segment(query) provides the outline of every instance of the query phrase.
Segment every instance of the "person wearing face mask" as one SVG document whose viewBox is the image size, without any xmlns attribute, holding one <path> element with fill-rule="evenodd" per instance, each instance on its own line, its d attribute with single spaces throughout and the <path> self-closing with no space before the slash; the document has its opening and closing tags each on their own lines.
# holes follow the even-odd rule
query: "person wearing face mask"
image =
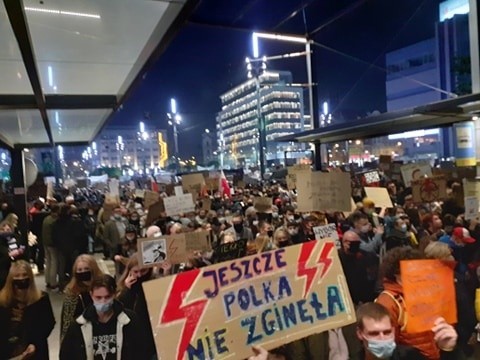
<svg viewBox="0 0 480 360">
<path fill-rule="evenodd" d="M 117 279 L 121 276 L 124 271 L 125 267 L 129 260 L 132 255 L 137 252 L 137 232 L 136 228 L 132 225 L 127 225 L 125 233 L 125 237 L 117 247 L 114 258 L 115 263 L 116 277 Z"/>
<path fill-rule="evenodd" d="M 38 290 L 35 284 L 33 272 L 28 262 L 19 259 L 11 265 L 5 286 L 0 292 L 0 359 L 12 359 L 10 358 L 49 360 L 49 355 L 47 339 L 54 327 L 55 321 L 52 308 L 48 294 Z"/>
<path fill-rule="evenodd" d="M 89 292 L 92 278 L 96 278 L 102 274 L 94 257 L 90 255 L 83 254 L 77 257 L 72 268 L 72 276 L 70 281 L 65 288 L 65 296 L 62 307 L 60 333 L 60 341 L 61 343 L 69 327 L 74 320 L 83 313 L 83 312 L 92 302 Z"/>
<path fill-rule="evenodd" d="M 376 271 L 378 267 L 378 261 L 375 255 L 364 251 L 360 249 L 361 240 L 358 234 L 353 231 L 348 231 L 343 234 L 339 256 L 347 282 L 352 299 L 355 304 L 372 301 L 375 297 L 375 293 Z"/>
<path fill-rule="evenodd" d="M 396 247 L 409 246 L 410 244 L 410 237 L 408 233 L 407 223 L 400 217 L 393 218 L 393 227 L 389 231 L 385 241 L 385 247 L 386 251 Z"/>
<path fill-rule="evenodd" d="M 299 223 L 293 218 L 292 220 L 287 223 L 286 227 L 290 237 L 292 244 L 299 244 L 301 241 L 301 239 L 299 231 Z"/>
<path fill-rule="evenodd" d="M 243 217 L 241 214 L 237 213 L 232 218 L 232 227 L 226 230 L 226 232 L 233 232 L 235 235 L 236 240 L 243 239 L 245 239 L 250 242 L 253 241 L 253 234 L 251 229 L 246 226 L 245 226 Z"/>
<path fill-rule="evenodd" d="M 395 339 L 397 344 L 412 346 L 421 352 L 425 358 L 434 360 L 443 359 L 443 353 L 454 352 L 457 341 L 457 334 L 453 328 L 444 322 L 440 321 L 442 328 L 447 327 L 450 335 L 443 339 L 436 336 L 435 331 L 426 331 L 414 334 L 405 332 L 405 327 L 408 320 L 403 292 L 402 280 L 400 273 L 400 262 L 403 260 L 411 260 L 422 259 L 422 255 L 419 251 L 406 247 L 398 247 L 388 251 L 382 264 L 381 273 L 383 277 L 383 290 L 376 299 L 375 302 L 385 307 L 389 313 L 395 333 Z M 453 359 L 458 359 L 458 357 L 453 357 Z"/>
<path fill-rule="evenodd" d="M 400 345 L 395 342 L 395 329 L 390 318 L 390 315 L 386 308 L 377 303 L 364 303 L 356 310 L 357 318 L 357 337 L 362 342 L 363 348 L 358 354 L 354 354 L 350 359 L 357 360 L 372 360 L 377 359 L 400 360 L 421 360 L 428 359 L 412 346 Z M 432 332 L 439 343 L 451 346 L 455 341 L 456 337 L 455 330 L 440 317 L 432 328 Z M 456 352 L 442 352 L 441 357 L 442 360 L 452 359 L 458 359 Z"/>
<path fill-rule="evenodd" d="M 129 220 L 129 224 L 134 226 L 136 230 L 137 235 L 140 235 L 140 216 L 137 211 L 133 211 L 130 215 Z"/>
<path fill-rule="evenodd" d="M 103 235 L 103 239 L 109 251 L 110 257 L 111 255 L 112 259 L 116 251 L 117 247 L 121 242 L 125 235 L 125 231 L 128 224 L 128 222 L 122 215 L 122 208 L 118 206 L 113 210 L 113 214 L 111 218 L 105 223 Z"/>
<path fill-rule="evenodd" d="M 276 230 L 273 235 L 273 242 L 274 246 L 278 248 L 282 248 L 288 246 L 293 245 L 288 230 L 282 227 L 281 227 L 277 229 Z"/>
<path fill-rule="evenodd" d="M 115 280 L 109 275 L 102 275 L 92 280 L 90 295 L 93 301 L 69 328 L 61 344 L 59 360 L 80 360 L 93 359 L 114 360 L 147 359 L 145 352 L 145 334 L 134 313 L 123 306 L 121 302 L 115 300 L 116 287 Z"/>
<path fill-rule="evenodd" d="M 373 234 L 371 231 L 372 228 L 367 215 L 359 211 L 356 211 L 351 214 L 349 218 L 352 225 L 351 230 L 357 233 L 361 239 L 360 248 L 362 251 L 371 253 L 378 254 L 383 241 L 382 236 L 383 238 L 384 229 L 383 225 L 379 225 L 379 226 L 373 229 Z"/>
</svg>

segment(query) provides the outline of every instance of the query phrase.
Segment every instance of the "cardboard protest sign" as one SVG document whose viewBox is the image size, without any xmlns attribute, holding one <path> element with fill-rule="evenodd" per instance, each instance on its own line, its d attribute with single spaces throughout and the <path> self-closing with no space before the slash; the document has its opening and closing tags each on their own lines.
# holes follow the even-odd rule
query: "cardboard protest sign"
<svg viewBox="0 0 480 360">
<path fill-rule="evenodd" d="M 392 208 L 393 206 L 392 202 L 387 189 L 386 188 L 376 187 L 365 187 L 364 189 L 367 197 L 371 199 L 374 203 L 376 207 L 387 208 Z"/>
<path fill-rule="evenodd" d="M 174 187 L 174 192 L 175 196 L 183 195 L 184 194 L 183 187 L 178 185 Z"/>
<path fill-rule="evenodd" d="M 430 165 L 425 163 L 424 164 L 420 163 L 414 164 L 407 164 L 401 166 L 401 172 L 403 179 L 404 183 L 407 187 L 411 186 L 412 180 L 418 180 L 425 176 L 432 177 L 432 170 Z"/>
<path fill-rule="evenodd" d="M 146 218 L 145 224 L 147 227 L 153 224 L 161 215 L 161 213 L 165 211 L 165 207 L 163 201 L 161 200 L 156 203 L 150 206 L 148 209 L 147 220 Z"/>
<path fill-rule="evenodd" d="M 217 262 L 221 262 L 240 258 L 246 256 L 247 246 L 247 239 L 240 239 L 235 241 L 219 245 L 215 250 L 215 255 Z"/>
<path fill-rule="evenodd" d="M 156 192 L 147 190 L 145 190 L 144 195 L 144 204 L 145 208 L 150 208 L 150 206 L 158 202 L 160 198 L 160 194 Z"/>
<path fill-rule="evenodd" d="M 446 188 L 447 188 L 446 179 L 442 177 L 443 178 L 425 178 L 411 181 L 412 187 L 412 191 L 413 201 L 416 203 L 425 203 L 442 200 L 447 197 Z"/>
<path fill-rule="evenodd" d="M 310 165 L 306 164 L 297 164 L 287 168 L 288 172 L 286 177 L 287 187 L 290 191 L 297 188 L 297 174 L 300 173 L 311 173 L 311 169 Z"/>
<path fill-rule="evenodd" d="M 362 186 L 376 187 L 380 186 L 380 175 L 378 171 L 377 170 L 374 170 L 360 174 L 360 179 Z"/>
<path fill-rule="evenodd" d="M 254 200 L 254 207 L 257 212 L 263 213 L 267 213 L 272 212 L 272 198 L 270 197 L 255 197 Z"/>
<path fill-rule="evenodd" d="M 208 231 L 195 231 L 193 232 L 188 232 L 183 234 L 186 240 L 186 250 L 189 254 L 196 251 L 203 252 L 208 251 L 212 249 L 211 244 L 211 233 Z"/>
<path fill-rule="evenodd" d="M 218 359 L 222 358 L 243 359 L 251 356 L 251 345 L 262 345 L 268 350 L 310 335 L 356 322 L 354 309 L 336 249 L 332 241 L 312 241 L 301 244 L 229 261 L 146 282 L 143 286 L 159 359 L 179 360 L 184 359 Z"/>
<path fill-rule="evenodd" d="M 351 211 L 351 187 L 350 174 L 334 172 L 330 173 L 317 172 L 305 173 L 297 173 L 297 190 L 298 194 L 297 198 L 298 208 L 298 212 L 323 211 Z"/>
<path fill-rule="evenodd" d="M 453 263 L 445 262 L 438 260 L 409 260 L 400 262 L 400 270 L 401 274 L 403 291 L 408 319 L 406 326 L 406 333 L 417 333 L 425 331 L 431 331 L 435 320 L 439 317 L 443 317 L 447 323 L 452 324 L 457 323 L 456 303 L 454 279 Z"/>
<path fill-rule="evenodd" d="M 469 196 L 471 197 L 466 197 L 464 198 L 465 210 L 465 215 L 464 215 L 466 220 L 471 220 L 476 219 L 479 215 L 479 202 L 478 198 L 474 196 Z"/>
<path fill-rule="evenodd" d="M 163 199 L 166 213 L 167 213 L 167 216 L 172 216 L 177 215 L 183 213 L 193 212 L 195 208 L 192 197 L 192 194 L 188 193 L 187 194 L 177 195 L 178 196 L 167 197 Z"/>
<path fill-rule="evenodd" d="M 135 193 L 134 194 L 135 198 L 144 198 L 145 192 L 145 190 L 139 189 L 135 189 Z"/>
<path fill-rule="evenodd" d="M 117 179 L 110 179 L 109 184 L 109 191 L 110 195 L 115 196 L 120 196 L 119 191 L 119 180 Z"/>
<path fill-rule="evenodd" d="M 463 182 L 464 196 L 467 197 L 475 196 L 480 198 L 480 181 L 473 180 L 463 179 Z"/>
<path fill-rule="evenodd" d="M 335 241 L 336 248 L 339 249 L 341 248 L 341 245 L 336 225 L 333 223 L 331 223 L 326 225 L 314 227 L 313 228 L 316 240 L 331 239 Z"/>
<path fill-rule="evenodd" d="M 202 210 L 209 211 L 211 210 L 212 202 L 210 198 L 204 198 L 201 200 L 202 206 Z"/>
<path fill-rule="evenodd" d="M 192 194 L 193 198 L 195 202 L 198 196 L 198 195 L 202 190 L 205 185 L 205 180 L 203 174 L 199 173 L 195 173 L 197 174 L 191 174 L 183 175 L 182 178 L 182 186 L 183 190 L 187 192 Z"/>
</svg>

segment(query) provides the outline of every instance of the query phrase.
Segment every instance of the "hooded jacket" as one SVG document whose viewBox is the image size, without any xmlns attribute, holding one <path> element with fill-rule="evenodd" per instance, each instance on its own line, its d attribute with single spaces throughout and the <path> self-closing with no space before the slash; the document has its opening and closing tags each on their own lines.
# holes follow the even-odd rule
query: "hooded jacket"
<svg viewBox="0 0 480 360">
<path fill-rule="evenodd" d="M 113 316 L 116 321 L 116 360 L 145 359 L 144 348 L 145 350 L 144 332 L 139 326 L 135 314 L 131 311 L 124 309 L 122 304 L 114 299 L 113 308 L 114 312 Z M 61 344 L 59 360 L 93 360 L 93 328 L 98 321 L 97 313 L 94 306 L 90 305 L 84 312 L 69 328 Z"/>
<path fill-rule="evenodd" d="M 434 335 L 432 331 L 413 334 L 409 334 L 405 332 L 405 327 L 408 320 L 408 315 L 406 312 L 402 286 L 396 282 L 389 280 L 385 280 L 383 284 L 384 286 L 384 291 L 377 297 L 376 302 L 384 306 L 388 311 L 390 315 L 393 327 L 395 328 L 395 339 L 397 344 L 411 346 L 417 349 L 428 359 L 435 360 L 440 358 L 440 351 L 434 340 Z"/>
</svg>

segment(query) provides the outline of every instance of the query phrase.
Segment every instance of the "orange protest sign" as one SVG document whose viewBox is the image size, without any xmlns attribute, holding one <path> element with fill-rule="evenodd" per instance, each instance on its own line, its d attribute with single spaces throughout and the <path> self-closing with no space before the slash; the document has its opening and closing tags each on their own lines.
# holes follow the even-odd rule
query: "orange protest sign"
<svg viewBox="0 0 480 360">
<path fill-rule="evenodd" d="M 454 273 L 452 264 L 448 262 L 443 262 L 439 260 L 411 260 L 400 262 L 400 267 L 402 283 L 406 308 L 407 319 L 406 330 L 407 333 L 417 333 L 431 330 L 437 317 L 443 317 L 449 324 L 453 324 L 457 322 L 456 303 L 454 283 Z"/>
<path fill-rule="evenodd" d="M 228 261 L 143 283 L 151 323 L 159 359 L 179 360 L 186 359 L 244 359 L 251 355 L 251 345 L 260 345 L 270 349 L 309 335 L 344 326 L 355 322 L 354 309 L 334 242 L 328 240 L 324 242 L 314 241 Z"/>
</svg>

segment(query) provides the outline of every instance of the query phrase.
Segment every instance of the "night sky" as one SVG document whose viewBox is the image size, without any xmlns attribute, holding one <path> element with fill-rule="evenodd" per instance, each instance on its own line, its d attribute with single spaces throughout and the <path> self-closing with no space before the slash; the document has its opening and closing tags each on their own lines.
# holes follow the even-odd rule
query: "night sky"
<svg viewBox="0 0 480 360">
<path fill-rule="evenodd" d="M 434 36 L 434 24 L 438 17 L 438 0 L 362 0 L 203 0 L 186 26 L 177 35 L 158 62 L 148 73 L 143 82 L 110 121 L 108 126 L 131 125 L 145 120 L 146 125 L 167 128 L 167 116 L 171 97 L 175 97 L 184 122 L 180 125 L 179 144 L 181 156 L 201 155 L 201 133 L 206 128 L 215 130 L 215 115 L 221 108 L 219 96 L 230 88 L 246 80 L 245 56 L 251 56 L 251 34 L 253 30 L 303 35 L 311 32 L 355 4 L 360 5 L 316 33 L 312 38 L 317 42 L 350 56 L 345 56 L 317 46 L 313 48 L 315 53 L 316 81 L 319 85 L 319 101 L 330 100 L 333 115 L 348 120 L 374 110 L 385 111 L 385 72 L 369 65 L 373 62 L 377 67 L 385 68 L 385 53 L 390 51 Z M 275 61 L 268 64 L 269 69 L 288 70 L 293 73 L 294 82 L 306 83 L 305 57 Z M 304 50 L 302 45 L 260 41 L 260 55 L 270 56 Z M 283 21 L 303 4 L 308 6 L 291 19 Z M 205 23 L 219 26 L 205 26 L 198 23 Z"/>
</svg>

